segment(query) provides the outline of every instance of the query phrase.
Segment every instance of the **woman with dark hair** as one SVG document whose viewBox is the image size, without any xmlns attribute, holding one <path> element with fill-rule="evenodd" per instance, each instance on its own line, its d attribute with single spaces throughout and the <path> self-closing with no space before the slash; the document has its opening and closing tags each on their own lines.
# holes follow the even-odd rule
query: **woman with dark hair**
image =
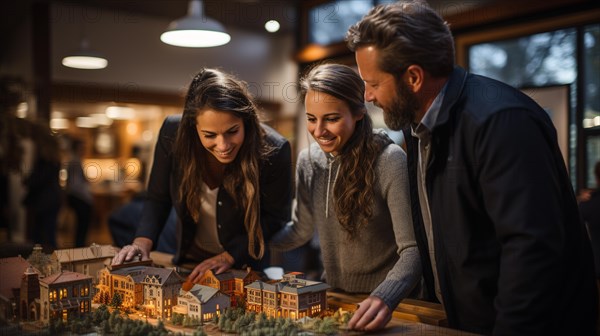
<svg viewBox="0 0 600 336">
<path fill-rule="evenodd" d="M 113 260 L 113 264 L 119 264 L 141 254 L 143 260 L 147 258 L 163 227 L 173 204 L 177 214 L 177 251 L 173 259 L 174 264 L 198 263 L 188 278 L 193 282 L 198 281 L 205 271 L 211 269 L 219 273 L 232 267 L 239 268 L 250 266 L 261 271 L 268 261 L 265 242 L 289 220 L 291 199 L 291 152 L 289 142 L 269 127 L 259 123 L 256 107 L 244 83 L 218 70 L 204 69 L 195 76 L 188 90 L 183 115 L 168 117 L 161 128 L 148 187 L 148 196 L 139 228 L 132 244 L 124 247 Z"/>
<path fill-rule="evenodd" d="M 326 281 L 331 287 L 354 293 L 370 293 L 369 297 L 363 301 L 349 323 L 350 328 L 372 330 L 384 327 L 391 318 L 391 312 L 417 285 L 421 276 L 420 259 L 411 223 L 405 153 L 383 131 L 374 131 L 364 103 L 364 83 L 355 71 L 347 66 L 335 64 L 323 64 L 313 68 L 301 82 L 301 88 L 304 95 L 308 130 L 316 142 L 300 153 L 296 174 L 296 203 L 293 213 L 293 225 L 289 225 L 274 237 L 271 246 L 279 250 L 287 250 L 300 246 L 310 240 L 316 227 L 319 236 Z"/>
</svg>

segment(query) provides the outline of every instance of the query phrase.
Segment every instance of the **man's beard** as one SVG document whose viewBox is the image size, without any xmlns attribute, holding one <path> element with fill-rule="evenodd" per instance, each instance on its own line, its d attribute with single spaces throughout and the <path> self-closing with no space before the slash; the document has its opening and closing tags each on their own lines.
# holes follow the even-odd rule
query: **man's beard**
<svg viewBox="0 0 600 336">
<path fill-rule="evenodd" d="M 398 131 L 412 124 L 415 120 L 417 111 L 420 106 L 420 104 L 416 96 L 402 80 L 398 80 L 396 94 L 389 107 L 382 107 L 384 112 L 384 123 L 392 130 Z"/>
</svg>

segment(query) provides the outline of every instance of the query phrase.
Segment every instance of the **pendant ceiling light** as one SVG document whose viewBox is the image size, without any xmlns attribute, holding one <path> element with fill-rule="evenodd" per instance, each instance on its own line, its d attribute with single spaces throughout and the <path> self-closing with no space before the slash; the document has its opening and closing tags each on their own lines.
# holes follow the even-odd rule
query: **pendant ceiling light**
<svg viewBox="0 0 600 336">
<path fill-rule="evenodd" d="M 67 67 L 81 69 L 101 69 L 106 68 L 108 63 L 107 59 L 100 54 L 96 52 L 91 50 L 89 46 L 89 41 L 84 37 L 81 42 L 80 48 L 76 51 L 67 56 L 62 59 L 62 64 Z"/>
<path fill-rule="evenodd" d="M 178 20 L 172 22 L 168 27 L 167 31 L 162 34 L 160 38 L 162 42 L 175 46 L 196 48 L 201 47 L 213 47 L 223 45 L 229 42 L 231 38 L 221 23 L 206 16 L 203 16 L 203 3 L 199 0 L 193 0 L 189 2 L 188 15 Z"/>
</svg>

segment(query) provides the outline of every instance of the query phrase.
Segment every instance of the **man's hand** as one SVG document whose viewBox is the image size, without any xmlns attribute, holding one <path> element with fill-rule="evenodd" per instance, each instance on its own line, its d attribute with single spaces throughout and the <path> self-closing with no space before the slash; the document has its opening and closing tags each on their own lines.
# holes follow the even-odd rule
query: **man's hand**
<svg viewBox="0 0 600 336">
<path fill-rule="evenodd" d="M 388 306 L 379 298 L 375 296 L 369 296 L 359 304 L 359 308 L 355 312 L 348 324 L 349 329 L 368 331 L 378 330 L 384 327 L 390 320 L 392 316 L 392 312 Z"/>
<path fill-rule="evenodd" d="M 111 263 L 113 265 L 118 265 L 124 262 L 133 260 L 136 255 L 140 255 L 142 260 L 148 260 L 150 259 L 149 255 L 152 247 L 152 242 L 149 238 L 139 237 L 135 238 L 132 244 L 124 246 L 114 257 Z"/>
<path fill-rule="evenodd" d="M 201 279 L 204 274 L 207 270 L 214 270 L 215 274 L 219 274 L 231 268 L 234 263 L 233 257 L 227 252 L 224 252 L 220 254 L 205 260 L 196 266 L 192 272 L 187 279 L 193 283 L 198 283 Z"/>
</svg>

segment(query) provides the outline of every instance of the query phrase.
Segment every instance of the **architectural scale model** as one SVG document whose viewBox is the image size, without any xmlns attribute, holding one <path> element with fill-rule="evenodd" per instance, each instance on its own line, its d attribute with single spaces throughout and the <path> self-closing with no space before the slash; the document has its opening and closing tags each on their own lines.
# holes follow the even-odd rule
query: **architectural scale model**
<svg viewBox="0 0 600 336">
<path fill-rule="evenodd" d="M 0 259 L 0 272 L 2 279 L 0 282 L 0 319 L 9 320 L 20 318 L 27 320 L 32 319 L 36 320 L 39 315 L 39 310 L 32 314 L 29 313 L 29 307 L 37 298 L 39 302 L 39 283 L 37 277 L 32 282 L 26 274 L 33 273 L 41 274 L 40 272 L 21 256 L 5 258 Z"/>
<path fill-rule="evenodd" d="M 246 286 L 255 281 L 261 279 L 259 274 L 249 268 L 245 270 L 238 270 L 232 269 L 219 274 L 215 274 L 210 270 L 205 273 L 199 282 L 200 285 L 202 285 L 214 288 L 231 297 L 231 306 L 238 306 L 238 303 L 243 303 L 246 298 Z"/>
<path fill-rule="evenodd" d="M 263 312 L 270 317 L 280 317 L 289 318 L 293 320 L 300 319 L 304 317 L 314 317 L 327 310 L 327 301 L 326 290 L 331 287 L 325 283 L 314 281 L 305 280 L 302 273 L 296 272 L 283 275 L 282 281 L 272 282 L 265 282 L 258 280 L 246 286 L 247 290 L 246 309 L 258 312 Z"/>
<path fill-rule="evenodd" d="M 52 253 L 50 257 L 52 263 L 56 271 L 61 270 L 66 270 L 80 273 L 91 276 L 94 284 L 98 284 L 98 272 L 104 268 L 107 263 L 108 265 L 115 255 L 115 248 L 109 245 L 99 245 L 94 243 L 88 247 L 64 249 L 57 250 Z"/>
<path fill-rule="evenodd" d="M 94 245 L 85 248 L 58 250 L 46 256 L 37 245 L 27 260 L 20 256 L 0 259 L 0 335 L 3 327 L 9 324 L 32 323 L 53 332 L 72 326 L 70 331 L 77 330 L 88 332 L 100 327 L 106 332 L 118 326 L 114 321 L 109 326 L 108 317 L 117 314 L 120 318 L 141 317 L 159 322 L 158 329 L 164 330 L 164 324 L 182 328 L 194 328 L 194 334 L 204 335 L 203 324 L 221 321 L 220 326 L 230 331 L 260 328 L 277 323 L 288 328 L 296 328 L 295 320 L 324 315 L 327 309 L 326 290 L 330 287 L 325 283 L 306 280 L 301 272 L 287 273 L 280 281 L 264 280 L 259 273 L 250 269 L 240 270 L 230 270 L 217 275 L 208 270 L 198 283 L 184 285 L 184 280 L 174 269 L 153 267 L 150 260 L 111 266 L 110 262 L 115 253 L 114 247 Z M 233 324 L 236 317 L 245 318 L 244 323 Z M 279 319 L 286 322 L 270 322 Z"/>
<path fill-rule="evenodd" d="M 142 265 L 128 266 L 118 265 L 121 267 L 113 267 L 107 266 L 99 272 L 99 282 L 97 286 L 98 291 L 97 298 L 107 297 L 110 302 L 115 295 L 119 295 L 123 308 L 142 309 L 147 316 L 155 318 L 170 319 L 172 312 L 172 307 L 176 305 L 179 293 L 183 280 L 174 270 Z"/>
<path fill-rule="evenodd" d="M 179 293 L 177 305 L 173 307 L 173 313 L 177 313 L 190 318 L 201 324 L 212 321 L 216 316 L 220 316 L 231 304 L 231 299 L 229 295 L 223 293 L 219 290 L 211 287 L 196 284 L 188 291 L 186 291 L 182 288 Z"/>
<path fill-rule="evenodd" d="M 91 297 L 92 277 L 79 273 L 68 271 L 61 271 L 52 275 L 43 278 L 39 280 L 40 294 L 40 320 L 45 323 L 49 323 L 52 320 L 61 319 L 65 321 L 75 318 L 82 317 L 91 312 Z"/>
</svg>

